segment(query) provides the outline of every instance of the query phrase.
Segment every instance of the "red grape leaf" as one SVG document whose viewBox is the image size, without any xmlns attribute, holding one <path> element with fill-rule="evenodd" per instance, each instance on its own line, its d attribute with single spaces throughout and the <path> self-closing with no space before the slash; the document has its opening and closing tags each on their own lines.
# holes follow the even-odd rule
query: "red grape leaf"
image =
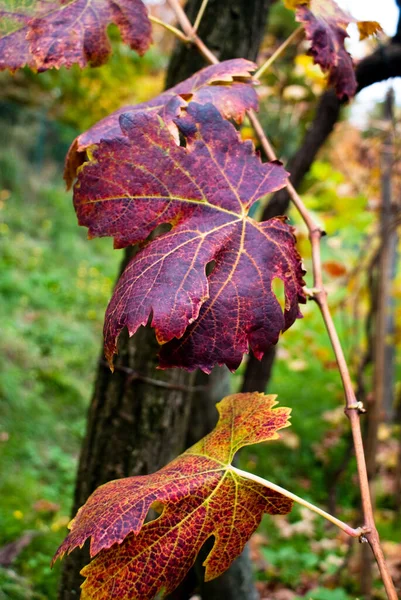
<svg viewBox="0 0 401 600">
<path fill-rule="evenodd" d="M 334 87 L 339 98 L 351 98 L 356 94 L 357 85 L 352 58 L 345 49 L 344 42 L 348 36 L 346 29 L 350 22 L 356 22 L 349 14 L 341 9 L 334 0 L 311 0 L 307 6 L 298 6 L 296 10 L 296 20 L 304 24 L 307 37 L 311 42 L 311 53 L 316 64 L 320 65 L 324 72 L 328 72 L 329 84 Z"/>
<path fill-rule="evenodd" d="M 256 69 L 256 65 L 252 62 L 244 59 L 232 59 L 202 69 L 189 78 L 149 101 L 136 105 L 125 106 L 101 120 L 88 130 L 77 137 L 72 144 L 67 155 L 64 178 L 69 188 L 72 184 L 77 174 L 77 168 L 86 160 L 86 150 L 89 146 L 99 143 L 101 139 L 112 139 L 121 134 L 119 118 L 122 114 L 132 114 L 141 111 L 157 112 L 163 116 L 164 109 L 170 101 L 178 96 L 188 101 L 192 100 L 202 104 L 210 102 L 216 107 L 225 118 L 241 123 L 247 110 L 251 109 L 258 110 L 258 100 L 251 74 Z"/>
<path fill-rule="evenodd" d="M 289 425 L 288 418 L 291 410 L 287 408 L 274 408 L 275 397 L 257 393 L 229 395 L 217 405 L 220 417 L 215 429 L 190 449 L 155 474 L 112 481 L 98 488 L 90 497 L 70 524 L 71 531 L 56 553 L 54 560 L 84 543 L 91 536 L 91 557 L 102 551 L 82 572 L 86 579 L 82 591 L 82 599 L 106 600 L 110 598 L 147 600 L 152 598 L 161 590 L 168 594 L 175 589 L 193 564 L 200 549 L 207 539 L 214 536 L 214 545 L 204 563 L 206 568 L 205 579 L 209 580 L 221 575 L 242 551 L 246 543 L 259 524 L 264 513 L 273 514 L 286 514 L 292 509 L 292 501 L 278 492 L 242 477 L 232 471 L 230 467 L 234 455 L 241 447 L 278 438 L 277 431 Z M 163 513 L 155 520 L 144 523 L 149 509 L 156 504 L 163 507 Z"/>
<path fill-rule="evenodd" d="M 26 65 L 35 70 L 43 71 L 53 67 L 58 68 L 62 66 L 70 67 L 76 63 L 83 67 L 87 65 L 98 66 L 107 61 L 111 52 L 111 46 L 107 34 L 107 28 L 110 23 L 115 23 L 119 28 L 123 41 L 140 54 L 146 51 L 151 41 L 151 26 L 146 7 L 141 0 L 39 0 L 31 2 L 24 0 L 8 0 L 0 10 L 0 70 L 9 69 L 14 71 Z"/>
<path fill-rule="evenodd" d="M 249 346 L 259 358 L 300 315 L 298 302 L 304 302 L 302 269 L 292 230 L 281 217 L 260 224 L 248 216 L 249 209 L 259 198 L 284 186 L 288 175 L 280 163 L 261 163 L 250 141 L 242 142 L 236 130 L 211 104 L 201 105 L 191 102 L 176 122 L 186 141 L 186 147 L 178 146 L 163 120 L 154 112 L 120 116 L 120 124 L 125 137 L 100 142 L 93 154 L 92 160 L 81 167 L 74 193 L 74 202 L 80 225 L 88 226 L 90 237 L 113 236 L 117 249 L 144 241 L 158 225 L 169 223 L 173 229 L 146 244 L 130 262 L 120 279 L 106 313 L 105 326 L 105 353 L 111 365 L 119 333 L 126 325 L 131 335 L 152 316 L 152 323 L 159 343 L 164 344 L 175 338 L 182 338 L 169 353 L 167 348 L 162 354 L 161 366 L 181 366 L 189 370 L 199 367 L 208 373 L 217 362 L 236 370 Z M 284 314 L 271 288 L 273 278 L 280 278 L 284 283 L 286 299 Z M 206 277 L 206 266 L 214 261 L 214 270 Z"/>
</svg>

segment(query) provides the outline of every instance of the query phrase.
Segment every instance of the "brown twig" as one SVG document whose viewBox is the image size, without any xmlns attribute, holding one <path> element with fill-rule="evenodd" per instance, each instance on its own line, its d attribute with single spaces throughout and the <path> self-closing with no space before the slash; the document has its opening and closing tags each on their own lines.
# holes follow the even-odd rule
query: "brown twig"
<svg viewBox="0 0 401 600">
<path fill-rule="evenodd" d="M 365 532 L 363 541 L 368 541 L 377 562 L 385 589 L 389 600 L 397 600 L 397 594 L 384 557 L 374 519 L 364 452 L 360 422 L 360 415 L 363 411 L 363 407 L 357 401 L 349 371 L 333 319 L 328 306 L 327 295 L 323 285 L 320 245 L 320 241 L 324 233 L 314 221 L 291 182 L 287 182 L 287 189 L 293 203 L 299 212 L 308 229 L 312 251 L 313 277 L 313 298 L 319 306 L 335 355 L 345 394 L 345 412 L 350 421 L 356 458 L 363 513 L 365 522 L 364 526 Z M 168 0 L 184 32 L 190 41 L 196 45 L 203 56 L 212 64 L 218 64 L 218 60 L 197 35 L 186 14 L 177 0 Z M 267 157 L 271 160 L 277 160 L 276 155 L 254 111 L 249 111 L 248 115 Z"/>
</svg>

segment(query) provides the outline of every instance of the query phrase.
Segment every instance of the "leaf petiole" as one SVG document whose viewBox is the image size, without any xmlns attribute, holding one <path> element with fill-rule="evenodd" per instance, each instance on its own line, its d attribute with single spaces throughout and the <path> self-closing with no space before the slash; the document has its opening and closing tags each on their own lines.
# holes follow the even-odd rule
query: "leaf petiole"
<svg viewBox="0 0 401 600">
<path fill-rule="evenodd" d="M 189 41 L 190 41 L 186 35 L 177 28 L 154 16 L 150 14 L 149 15 L 149 20 L 156 24 L 157 24 L 163 27 L 167 30 L 174 34 L 176 37 L 185 43 L 189 43 Z"/>
<path fill-rule="evenodd" d="M 202 19 L 209 0 L 203 0 L 202 4 L 197 15 L 194 23 L 193 28 L 195 32 L 198 30 L 200 23 Z"/>
<path fill-rule="evenodd" d="M 355 529 L 325 511 L 314 505 L 304 499 L 273 483 L 254 474 L 242 470 L 231 465 L 228 469 L 242 477 L 274 490 L 302 505 L 326 519 L 341 529 L 350 536 L 356 538 L 360 538 L 368 532 L 365 528 L 359 527 Z"/>
<path fill-rule="evenodd" d="M 304 29 L 304 26 L 299 26 L 276 50 L 261 66 L 254 75 L 254 79 L 258 80 L 282 53 L 296 38 Z"/>
</svg>

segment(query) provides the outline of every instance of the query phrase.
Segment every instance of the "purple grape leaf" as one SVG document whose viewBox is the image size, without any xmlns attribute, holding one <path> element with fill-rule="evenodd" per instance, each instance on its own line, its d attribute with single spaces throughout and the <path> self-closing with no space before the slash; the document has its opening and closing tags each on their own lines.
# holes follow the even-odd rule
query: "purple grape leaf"
<svg viewBox="0 0 401 600">
<path fill-rule="evenodd" d="M 192 370 L 199 367 L 208 373 L 215 364 L 225 364 L 234 371 L 239 365 L 243 355 L 251 347 L 258 359 L 300 315 L 298 303 L 306 301 L 303 290 L 303 272 L 292 230 L 281 217 L 260 224 L 248 216 L 249 209 L 260 198 L 285 186 L 288 175 L 280 163 L 262 163 L 255 153 L 251 142 L 242 142 L 234 126 L 223 118 L 214 106 L 191 102 L 176 121 L 187 147 L 178 146 L 164 121 L 157 114 L 144 112 L 120 116 L 120 125 L 124 135 L 109 141 L 101 141 L 79 173 L 74 195 L 74 202 L 80 225 L 88 226 L 90 237 L 113 236 L 116 248 L 144 242 L 158 225 L 170 224 L 170 231 L 145 244 L 128 265 L 117 285 L 106 313 L 105 324 L 105 354 L 111 365 L 120 331 L 127 326 L 130 336 L 151 317 L 158 342 L 162 344 L 161 367 L 179 366 Z M 284 312 L 271 288 L 273 278 L 280 278 L 284 284 L 286 300 Z M 212 262 L 211 274 L 206 275 L 206 268 Z"/>
<path fill-rule="evenodd" d="M 348 35 L 346 30 L 349 24 L 354 21 L 353 17 L 341 9 L 334 0 L 312 0 L 306 5 L 298 6 L 296 10 L 296 19 L 304 25 L 307 38 L 311 43 L 310 51 L 316 64 L 320 65 L 323 71 L 328 73 L 328 83 L 334 87 L 339 98 L 351 98 L 356 94 L 357 85 L 352 58 L 345 48 L 344 42 Z"/>
<path fill-rule="evenodd" d="M 9 69 L 13 71 L 26 66 L 40 72 L 51 68 L 70 67 L 74 64 L 98 66 L 106 62 L 111 54 L 111 46 L 107 34 L 107 28 L 110 23 L 115 23 L 119 29 L 124 42 L 141 55 L 148 49 L 151 41 L 151 25 L 146 8 L 142 0 L 42 0 L 28 3 L 24 0 L 10 0 L 0 11 L 0 70 Z"/>
<path fill-rule="evenodd" d="M 78 167 L 86 160 L 86 152 L 87 148 L 100 142 L 101 139 L 112 139 L 121 134 L 119 119 L 122 114 L 132 114 L 145 111 L 159 113 L 166 119 L 165 111 L 166 106 L 179 96 L 181 100 L 177 107 L 185 105 L 186 101 L 195 101 L 201 104 L 211 102 L 225 118 L 241 123 L 247 110 L 251 109 L 258 110 L 258 101 L 254 83 L 250 73 L 256 69 L 256 65 L 250 61 L 243 59 L 233 59 L 204 68 L 186 80 L 147 102 L 123 107 L 101 120 L 88 130 L 77 137 L 72 144 L 67 155 L 64 178 L 69 188 L 75 179 Z"/>
</svg>

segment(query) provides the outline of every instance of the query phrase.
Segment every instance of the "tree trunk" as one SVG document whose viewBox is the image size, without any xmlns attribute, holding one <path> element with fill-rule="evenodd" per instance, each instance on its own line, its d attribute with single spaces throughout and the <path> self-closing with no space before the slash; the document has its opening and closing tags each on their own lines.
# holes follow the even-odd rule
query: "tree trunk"
<svg viewBox="0 0 401 600">
<path fill-rule="evenodd" d="M 130 340 L 126 334 L 121 336 L 114 375 L 110 373 L 102 358 L 99 362 L 95 387 L 87 423 L 87 431 L 80 456 L 73 509 L 73 515 L 98 486 L 112 479 L 156 471 L 184 449 L 188 433 L 188 427 L 191 405 L 193 375 L 177 369 L 157 371 L 157 346 L 153 330 L 147 327 L 140 329 Z M 228 2 L 210 0 L 198 33 L 222 60 L 235 57 L 255 59 L 263 33 L 271 0 L 232 0 Z M 236 561 L 232 577 L 221 578 L 214 584 L 215 596 L 205 588 L 205 598 L 219 597 L 229 600 L 255 599 L 249 560 L 246 556 Z M 72 600 L 80 597 L 80 586 L 83 580 L 79 573 L 83 566 L 90 561 L 87 546 L 64 559 L 59 595 L 59 600 Z M 205 65 L 196 49 L 179 44 L 173 54 L 167 77 L 168 88 Z M 188 0 L 187 11 L 193 21 L 202 0 Z M 193 441 L 210 430 L 198 425 L 197 429 Z M 132 254 L 132 248 L 125 252 L 123 268 Z M 208 397 L 207 402 L 209 414 L 211 402 Z"/>
<path fill-rule="evenodd" d="M 208 582 L 204 582 L 204 569 L 202 565 L 213 544 L 213 540 L 208 540 L 202 549 L 195 564 L 178 589 L 169 596 L 169 600 L 187 600 L 195 593 L 205 600 L 258 600 L 259 596 L 253 582 L 252 568 L 247 547 L 226 572 L 216 579 Z M 218 415 L 215 404 L 230 392 L 230 382 L 228 370 L 224 367 L 215 367 L 209 376 L 202 372 L 198 371 L 195 379 L 196 391 L 193 398 L 190 425 L 187 436 L 186 445 L 189 447 L 214 428 L 216 424 Z"/>
<path fill-rule="evenodd" d="M 394 497 L 395 509 L 394 524 L 399 524 L 401 517 L 401 436 L 399 436 L 398 444 L 398 448 L 397 461 L 395 475 L 395 493 Z M 395 411 L 394 424 L 399 426 L 401 430 L 401 391 L 400 391 L 396 402 Z"/>
<path fill-rule="evenodd" d="M 129 339 L 126 331 L 122 334 L 113 375 L 102 356 L 99 361 L 96 383 L 87 421 L 87 432 L 81 450 L 72 515 L 76 515 L 78 509 L 98 486 L 113 479 L 135 475 L 142 475 L 156 470 L 180 453 L 184 447 L 190 410 L 193 376 L 181 370 L 156 371 L 158 346 L 153 330 L 147 327 L 139 329 L 136 335 Z M 82 550 L 78 549 L 64 559 L 58 598 L 65 600 L 71 600 L 80 596 L 80 586 L 83 581 L 79 571 L 90 561 L 87 543 Z M 133 253 L 129 249 L 122 265 L 122 270 Z"/>
<path fill-rule="evenodd" d="M 393 332 L 389 328 L 393 324 L 392 313 L 393 304 L 391 290 L 394 274 L 394 258 L 397 242 L 397 235 L 393 222 L 394 218 L 393 211 L 394 202 L 392 196 L 392 174 L 394 161 L 393 128 L 393 114 L 394 94 L 392 90 L 386 95 L 384 119 L 388 127 L 383 144 L 382 159 L 382 199 L 380 219 L 380 252 L 377 267 L 376 303 L 377 309 L 373 332 L 374 338 L 373 346 L 374 364 L 374 386 L 373 393 L 374 401 L 368 414 L 368 423 L 366 441 L 366 459 L 369 478 L 373 478 L 376 470 L 377 432 L 379 424 L 386 416 L 388 421 L 392 411 L 394 379 L 394 371 L 393 361 L 388 361 L 390 352 L 393 348 L 393 343 L 388 341 Z"/>
<path fill-rule="evenodd" d="M 210 0 L 200 25 L 198 33 L 220 60 L 238 57 L 245 57 L 255 61 L 262 40 L 271 0 L 259 0 L 224 2 L 220 0 Z M 206 600 L 256 600 L 258 595 L 254 586 L 250 561 L 247 549 L 233 564 L 229 570 L 220 577 L 208 583 L 204 582 L 202 563 L 207 553 L 207 543 L 194 568 L 180 587 L 171 597 L 172 600 L 185 600 L 194 589 Z M 195 395 L 192 405 L 191 419 L 187 437 L 187 446 L 191 445 L 211 430 L 216 423 L 217 417 L 215 403 L 229 392 L 228 369 L 215 368 L 208 379 L 203 372 L 196 375 L 196 385 L 201 391 Z M 188 66 L 196 63 L 196 70 L 207 64 L 196 49 L 179 44 L 173 54 L 166 82 L 166 87 L 172 86 L 177 79 L 184 79 L 192 73 Z M 188 2 L 187 13 L 193 23 L 203 0 Z M 265 378 L 266 369 L 260 377 Z"/>
<path fill-rule="evenodd" d="M 256 60 L 265 29 L 269 7 L 273 0 L 209 0 L 207 7 L 199 27 L 198 33 L 200 37 L 217 57 L 221 61 L 233 58 L 247 58 L 251 60 Z M 208 65 L 196 47 L 178 44 L 172 56 L 166 80 L 166 87 L 170 87 L 187 78 L 194 72 Z M 186 6 L 186 11 L 193 24 L 203 0 L 189 0 Z"/>
<path fill-rule="evenodd" d="M 388 341 L 392 333 L 389 328 L 393 327 L 394 318 L 392 313 L 393 305 L 391 289 L 395 272 L 394 266 L 397 244 L 397 234 L 393 223 L 394 217 L 393 210 L 395 206 L 392 191 L 392 176 L 394 161 L 393 119 L 394 93 L 391 88 L 386 96 L 383 116 L 386 123 L 387 129 L 383 143 L 382 158 L 382 199 L 380 219 L 380 248 L 377 266 L 375 293 L 376 317 L 374 322 L 372 343 L 374 364 L 373 400 L 367 414 L 365 445 L 366 463 L 369 480 L 373 481 L 376 475 L 377 465 L 378 430 L 380 423 L 392 417 L 394 386 L 394 344 Z M 373 574 L 372 569 L 373 564 L 371 552 L 362 547 L 361 557 L 362 585 L 362 592 L 368 600 L 372 595 Z M 372 499 L 374 503 L 374 493 Z"/>
</svg>

